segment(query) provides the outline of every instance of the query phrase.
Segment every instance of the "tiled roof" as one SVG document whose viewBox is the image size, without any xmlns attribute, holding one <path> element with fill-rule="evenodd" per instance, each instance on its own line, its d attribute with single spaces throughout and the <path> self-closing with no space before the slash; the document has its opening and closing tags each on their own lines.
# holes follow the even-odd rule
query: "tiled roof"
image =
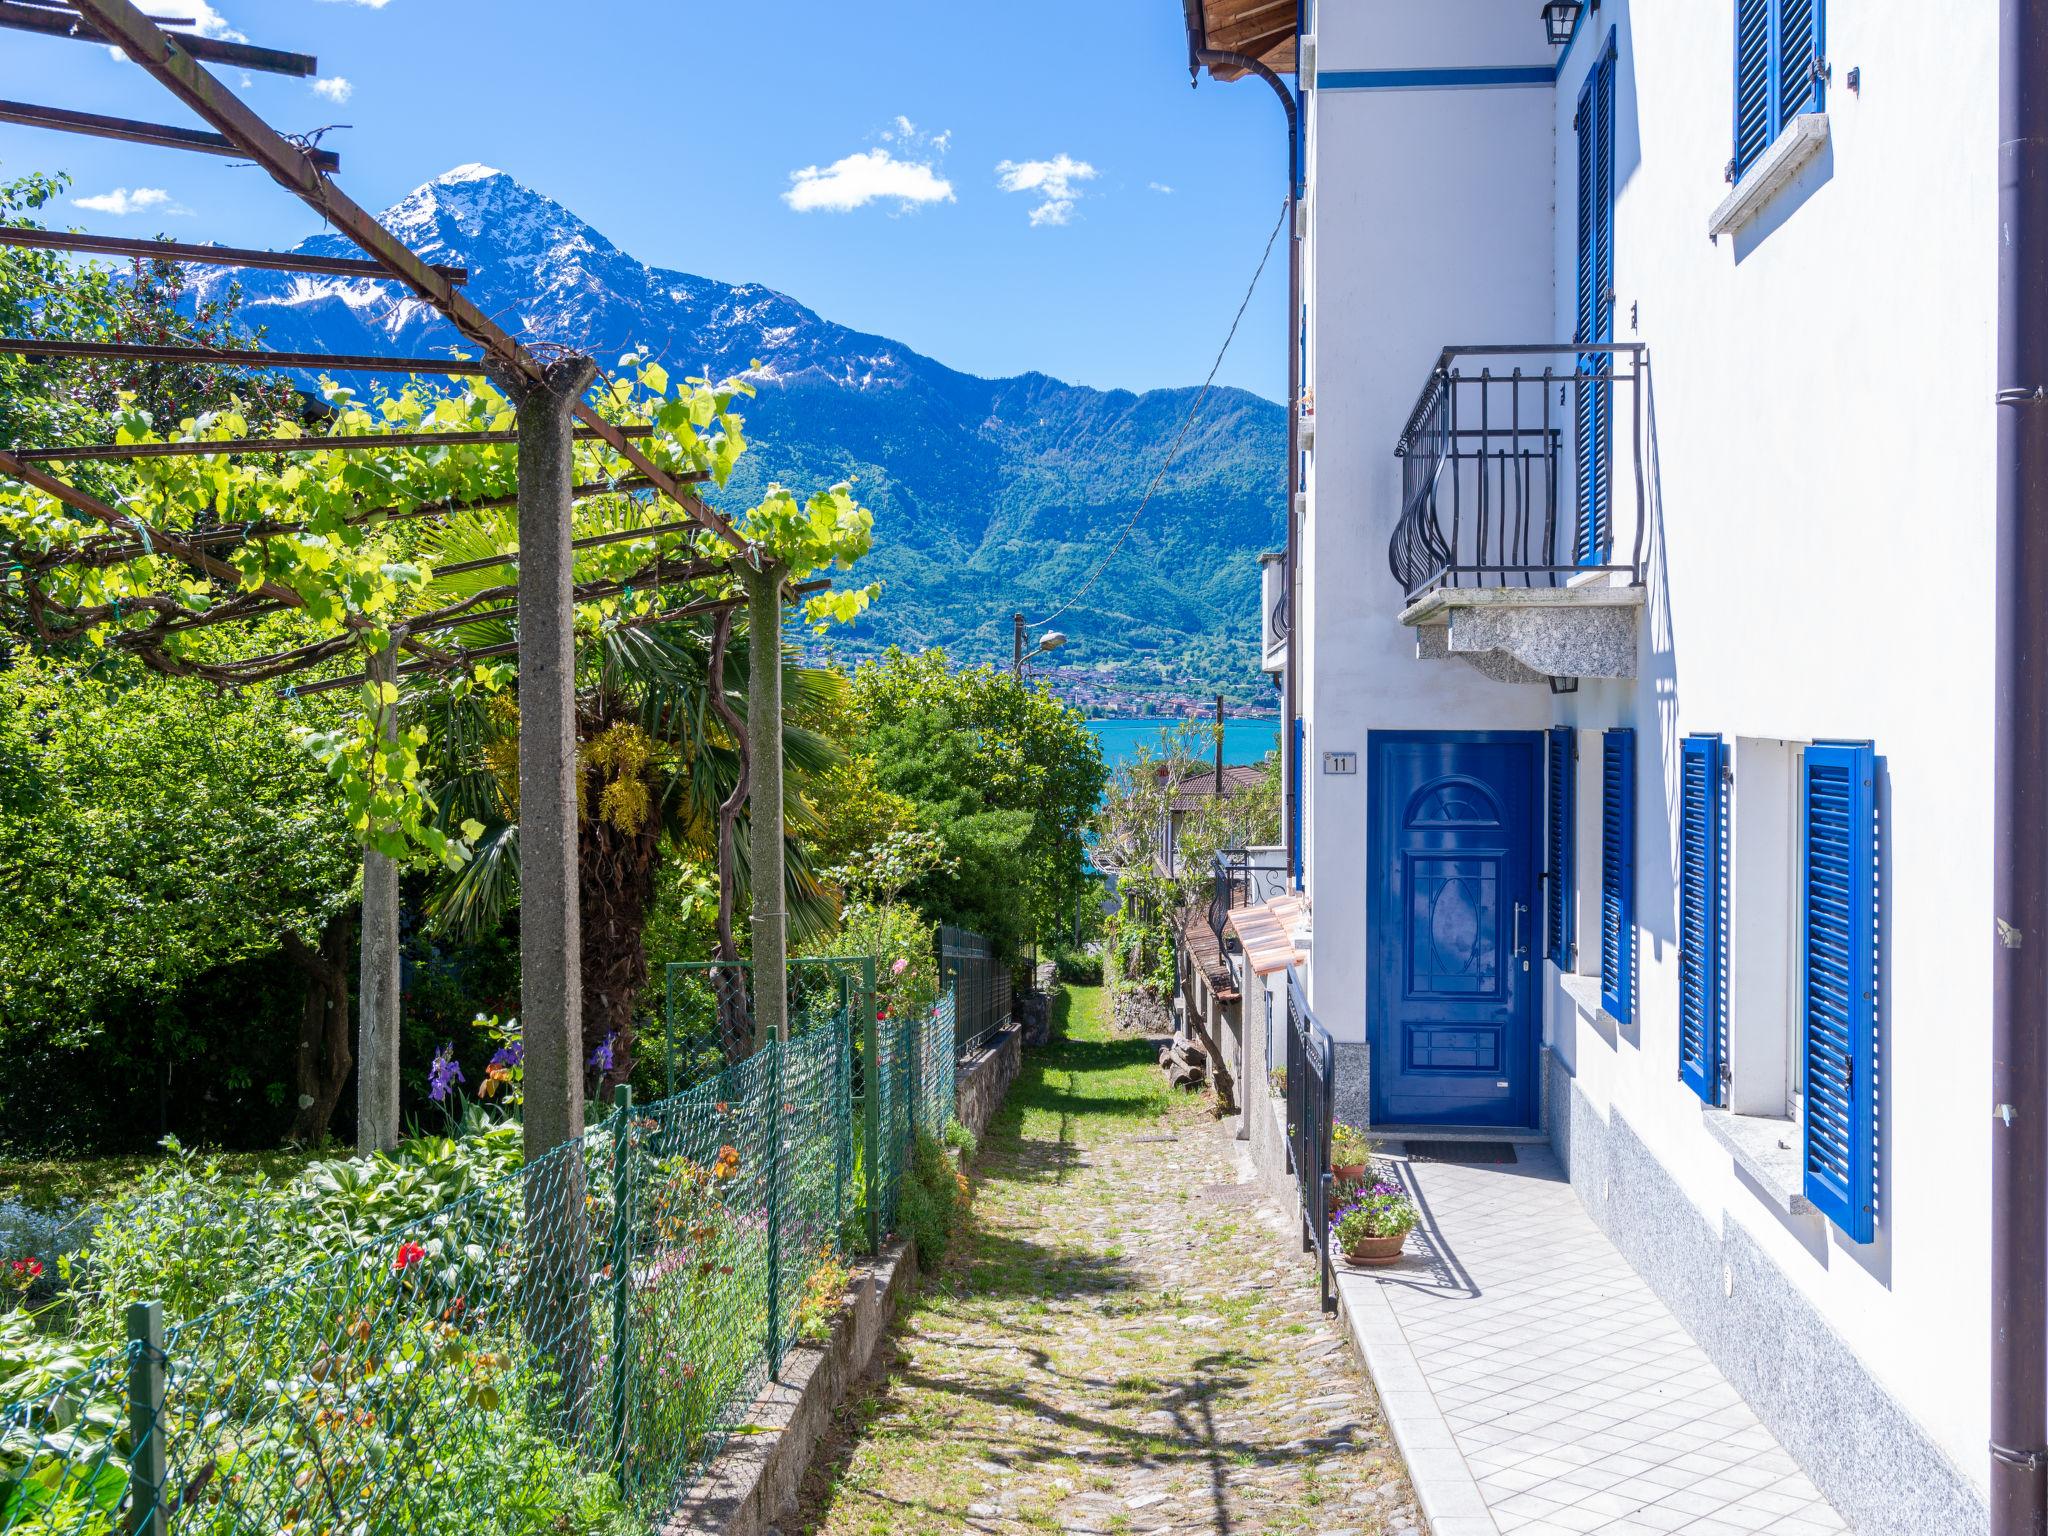
<svg viewBox="0 0 2048 1536">
<path fill-rule="evenodd" d="M 1293 936 L 1305 915 L 1306 905 L 1302 895 L 1290 893 L 1258 904 L 1231 910 L 1225 926 L 1236 934 L 1250 968 L 1256 974 L 1264 976 L 1304 962 L 1307 955 L 1295 946 Z"/>
<path fill-rule="evenodd" d="M 1213 767 L 1181 779 L 1177 785 L 1172 809 L 1179 811 L 1191 809 L 1216 795 L 1215 772 Z M 1223 796 L 1227 798 L 1257 783 L 1265 771 L 1261 765 L 1228 765 L 1223 770 Z"/>
<path fill-rule="evenodd" d="M 1217 936 L 1209 925 L 1208 911 L 1204 908 L 1190 914 L 1182 925 L 1181 937 L 1189 962 L 1200 969 L 1212 991 L 1225 1001 L 1236 1001 L 1240 995 L 1235 974 L 1223 953 Z"/>
</svg>

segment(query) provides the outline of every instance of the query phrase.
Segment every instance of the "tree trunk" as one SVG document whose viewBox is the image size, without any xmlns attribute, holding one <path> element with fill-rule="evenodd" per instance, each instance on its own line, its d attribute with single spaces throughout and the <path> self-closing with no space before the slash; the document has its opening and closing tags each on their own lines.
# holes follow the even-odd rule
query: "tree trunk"
<svg viewBox="0 0 2048 1536">
<path fill-rule="evenodd" d="M 314 1146 L 325 1141 L 354 1064 L 350 1013 L 349 954 L 353 940 L 353 920 L 345 912 L 329 921 L 317 950 L 289 932 L 284 935 L 284 951 L 306 973 L 307 987 L 295 1063 L 296 1113 L 287 1140 L 295 1145 Z"/>
<path fill-rule="evenodd" d="M 580 969 L 583 1001 L 582 1047 L 586 1061 L 610 1039 L 613 1065 L 599 1080 L 586 1074 L 586 1093 L 602 1098 L 631 1076 L 635 1043 L 634 1014 L 649 979 L 644 934 L 660 861 L 657 831 L 654 823 L 631 835 L 599 816 L 583 821 L 579 830 Z M 598 793 L 592 788 L 588 803 L 595 807 Z"/>
</svg>

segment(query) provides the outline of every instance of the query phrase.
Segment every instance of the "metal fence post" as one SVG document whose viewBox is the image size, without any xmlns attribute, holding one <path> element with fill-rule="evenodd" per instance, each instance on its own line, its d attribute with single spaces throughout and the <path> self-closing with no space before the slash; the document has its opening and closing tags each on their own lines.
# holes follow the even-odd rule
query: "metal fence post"
<svg viewBox="0 0 2048 1536">
<path fill-rule="evenodd" d="M 613 1118 L 613 1223 L 610 1238 L 610 1264 L 613 1295 L 612 1326 L 612 1442 L 616 1456 L 616 1480 L 623 1495 L 629 1487 L 628 1426 L 632 1367 L 630 1306 L 632 1281 L 635 1186 L 631 1145 L 633 1096 L 630 1084 L 621 1083 L 615 1087 Z"/>
<path fill-rule="evenodd" d="M 161 1301 L 131 1303 L 126 1316 L 129 1341 L 128 1390 L 129 1435 L 133 1448 L 130 1466 L 130 1494 L 126 1525 L 129 1536 L 166 1536 L 168 1525 L 166 1489 L 168 1479 L 164 1413 L 167 1376 Z"/>
<path fill-rule="evenodd" d="M 875 1006 L 864 1007 L 862 1023 L 864 1179 L 869 1249 L 878 1256 L 881 1250 L 881 1196 L 880 1163 L 881 1150 L 880 1117 L 882 1087 L 878 1021 Z"/>
<path fill-rule="evenodd" d="M 768 1316 L 766 1341 L 770 1380 L 779 1381 L 782 1358 L 781 1252 L 783 1103 L 785 1059 L 790 1047 L 786 1038 L 765 1047 L 771 1054 L 769 1078 L 767 1232 L 768 1254 Z"/>
<path fill-rule="evenodd" d="M 918 1111 L 923 1082 L 923 1020 L 918 1011 L 913 1009 L 903 1022 L 908 1048 L 908 1089 L 906 1107 L 909 1146 L 914 1149 L 918 1132 Z"/>
</svg>

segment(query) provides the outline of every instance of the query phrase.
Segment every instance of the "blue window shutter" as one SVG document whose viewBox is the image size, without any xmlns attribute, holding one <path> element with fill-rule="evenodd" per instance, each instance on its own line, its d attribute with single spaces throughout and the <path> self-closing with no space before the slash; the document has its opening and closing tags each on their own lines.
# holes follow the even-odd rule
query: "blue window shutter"
<svg viewBox="0 0 2048 1536">
<path fill-rule="evenodd" d="M 1548 767 L 1547 842 L 1548 903 L 1547 908 L 1546 953 L 1562 972 L 1573 970 L 1573 904 L 1576 891 L 1574 868 L 1575 733 L 1571 727 L 1557 726 L 1547 732 Z"/>
<path fill-rule="evenodd" d="M 1775 95 L 1772 76 L 1772 0 L 1735 0 L 1734 173 L 1737 180 L 1769 144 L 1775 133 Z"/>
<path fill-rule="evenodd" d="M 1292 873 L 1294 889 L 1301 890 L 1304 886 L 1305 864 L 1305 849 L 1302 838 L 1302 803 L 1303 773 L 1302 756 L 1305 744 L 1304 721 L 1298 717 L 1293 721 L 1292 730 L 1290 821 L 1293 837 L 1294 853 Z"/>
<path fill-rule="evenodd" d="M 1726 879 L 1726 823 L 1723 793 L 1724 745 L 1718 736 L 1690 736 L 1682 742 L 1678 886 L 1679 1076 L 1707 1104 L 1719 1103 L 1725 1032 Z"/>
<path fill-rule="evenodd" d="M 1634 731 L 1627 728 L 1608 729 L 1603 735 L 1603 793 L 1601 903 L 1601 964 L 1602 1006 L 1616 1021 L 1632 1022 L 1636 937 L 1633 916 Z"/>
<path fill-rule="evenodd" d="M 1804 757 L 1800 825 L 1804 870 L 1801 914 L 1804 1087 L 1803 1186 L 1807 1199 L 1859 1243 L 1874 1236 L 1877 1198 L 1877 843 L 1874 752 L 1868 744 L 1829 744 L 1808 746 Z"/>
<path fill-rule="evenodd" d="M 1738 180 L 1796 115 L 1824 110 L 1825 82 L 1823 77 L 1825 0 L 1735 0 L 1733 172 Z"/>
<path fill-rule="evenodd" d="M 1580 94 L 1576 122 L 1578 138 L 1576 340 L 1595 344 L 1612 341 L 1614 270 L 1614 123 L 1615 37 L 1611 30 L 1604 51 L 1589 71 Z M 1611 543 L 1612 407 L 1612 356 L 1605 353 L 1580 353 L 1577 360 L 1576 419 L 1578 516 L 1574 542 L 1574 561 L 1581 566 L 1606 564 Z"/>
<path fill-rule="evenodd" d="M 1822 51 L 1822 0 L 1778 0 L 1779 11 L 1776 41 L 1776 84 L 1777 106 L 1774 131 L 1781 131 L 1799 113 L 1823 110 L 1823 82 L 1818 72 Z"/>
</svg>

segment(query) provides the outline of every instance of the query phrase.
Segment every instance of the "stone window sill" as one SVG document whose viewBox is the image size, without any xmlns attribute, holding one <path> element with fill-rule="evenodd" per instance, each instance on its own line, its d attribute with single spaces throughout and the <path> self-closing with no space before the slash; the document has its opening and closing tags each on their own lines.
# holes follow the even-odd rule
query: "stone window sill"
<svg viewBox="0 0 2048 1536">
<path fill-rule="evenodd" d="M 1558 978 L 1560 985 L 1581 1012 L 1594 1021 L 1616 1029 L 1625 1026 L 1606 1011 L 1602 1002 L 1602 984 L 1599 975 L 1560 971 Z"/>
<path fill-rule="evenodd" d="M 1829 122 L 1824 112 L 1802 114 L 1794 118 L 1756 160 L 1711 215 L 1708 228 L 1710 240 L 1739 229 L 1757 216 L 1775 195 L 1794 179 L 1798 172 L 1816 156 L 1829 139 Z"/>
<path fill-rule="evenodd" d="M 1737 1167 L 1754 1190 L 1782 1215 L 1793 1217 L 1816 1214 L 1815 1208 L 1803 1195 L 1803 1172 L 1799 1147 L 1799 1125 L 1789 1118 L 1740 1114 L 1712 1107 L 1703 1110 L 1702 1121 L 1709 1133 L 1732 1155 Z"/>
</svg>

